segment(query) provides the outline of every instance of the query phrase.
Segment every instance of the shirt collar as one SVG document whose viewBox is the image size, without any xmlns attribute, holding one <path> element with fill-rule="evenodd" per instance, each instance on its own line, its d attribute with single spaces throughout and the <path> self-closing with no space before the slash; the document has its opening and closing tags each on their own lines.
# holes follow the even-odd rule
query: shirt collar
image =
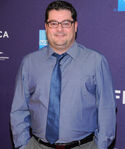
<svg viewBox="0 0 125 149">
<path fill-rule="evenodd" d="M 77 56 L 79 52 L 78 50 L 78 46 L 76 40 L 72 45 L 67 51 L 67 52 L 71 57 L 75 59 Z"/>
<path fill-rule="evenodd" d="M 75 59 L 77 57 L 78 53 L 78 46 L 76 40 L 69 49 L 68 49 L 66 53 L 71 56 L 71 57 Z M 49 58 L 54 52 L 54 51 L 50 46 L 49 44 L 48 46 L 47 57 Z"/>
</svg>

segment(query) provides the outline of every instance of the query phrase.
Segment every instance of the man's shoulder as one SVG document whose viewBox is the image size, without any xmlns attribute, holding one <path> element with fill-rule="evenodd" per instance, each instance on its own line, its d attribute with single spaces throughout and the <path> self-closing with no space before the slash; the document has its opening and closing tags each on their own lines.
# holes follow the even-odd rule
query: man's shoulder
<svg viewBox="0 0 125 149">
<path fill-rule="evenodd" d="M 26 55 L 25 57 L 36 58 L 37 58 L 41 57 L 46 56 L 47 52 L 47 47 L 47 46 L 40 49 L 38 49 L 38 50 L 33 52 Z"/>
<path fill-rule="evenodd" d="M 77 43 L 79 50 L 80 48 L 81 54 L 86 55 L 91 57 L 100 58 L 105 56 L 100 52 L 94 49 L 92 49 L 88 48 L 83 45 L 78 43 L 78 45 Z"/>
<path fill-rule="evenodd" d="M 40 49 L 39 49 L 36 51 L 30 53 L 26 55 L 25 55 L 23 59 L 26 60 L 34 60 L 32 61 L 37 60 L 41 59 L 39 60 L 41 60 L 47 56 L 47 47 L 48 46 L 44 47 Z"/>
<path fill-rule="evenodd" d="M 28 65 L 33 66 L 35 66 L 33 65 L 38 64 L 46 60 L 47 54 L 47 52 L 48 48 L 46 47 L 41 48 L 43 49 L 39 49 L 24 56 L 21 62 L 21 65 L 25 66 L 27 65 L 30 66 Z"/>
</svg>

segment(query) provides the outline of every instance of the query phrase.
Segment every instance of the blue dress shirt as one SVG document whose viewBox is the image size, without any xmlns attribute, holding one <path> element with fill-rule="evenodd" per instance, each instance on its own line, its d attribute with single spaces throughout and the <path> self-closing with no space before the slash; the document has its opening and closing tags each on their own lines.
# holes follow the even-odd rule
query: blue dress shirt
<svg viewBox="0 0 125 149">
<path fill-rule="evenodd" d="M 116 119 L 115 108 L 116 108 L 112 84 L 112 81 L 109 68 L 107 61 L 105 57 L 99 53 L 93 50 L 88 49 L 74 41 L 74 44 L 68 49 L 67 53 L 68 55 L 64 57 L 60 63 L 61 67 L 62 75 L 61 93 L 60 114 L 59 139 L 56 143 L 64 143 L 82 139 L 87 136 L 93 132 L 95 132 L 95 139 L 97 143 L 99 149 L 107 149 L 109 145 L 115 137 L 115 129 Z M 20 67 L 17 77 L 15 92 L 10 115 L 11 119 L 11 126 L 13 135 L 14 143 L 16 147 L 27 144 L 27 143 L 31 137 L 30 134 L 30 128 L 32 129 L 32 133 L 38 137 L 40 137 L 43 141 L 47 142 L 45 136 L 47 116 L 49 99 L 49 95 L 51 75 L 56 62 L 56 58 L 51 55 L 55 52 L 48 46 L 39 51 L 36 51 L 26 56 L 23 60 Z"/>
</svg>

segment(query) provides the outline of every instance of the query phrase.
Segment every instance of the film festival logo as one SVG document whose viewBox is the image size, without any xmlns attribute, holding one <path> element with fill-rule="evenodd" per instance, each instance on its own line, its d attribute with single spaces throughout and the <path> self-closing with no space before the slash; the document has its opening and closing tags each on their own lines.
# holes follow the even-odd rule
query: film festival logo
<svg viewBox="0 0 125 149">
<path fill-rule="evenodd" d="M 122 104 L 124 104 L 125 106 L 125 90 L 115 90 L 115 98 L 119 100 L 120 98 L 122 100 Z"/>
<path fill-rule="evenodd" d="M 9 38 L 8 32 L 6 31 L 0 31 L 0 39 Z"/>
<path fill-rule="evenodd" d="M 0 31 L 0 40 L 3 39 L 9 38 L 8 32 L 6 31 Z M 9 57 L 2 55 L 5 53 L 1 51 L 3 50 L 0 50 L 0 61 L 3 60 L 1 61 L 9 59 Z"/>
<path fill-rule="evenodd" d="M 118 0 L 118 11 L 125 11 L 125 0 Z"/>
<path fill-rule="evenodd" d="M 6 60 L 10 58 L 6 56 L 1 55 L 3 54 L 4 54 L 4 53 L 0 51 L 0 61 Z"/>
<path fill-rule="evenodd" d="M 39 49 L 43 48 L 43 47 L 48 45 L 47 39 L 46 36 L 46 31 L 44 30 L 39 30 Z"/>
</svg>

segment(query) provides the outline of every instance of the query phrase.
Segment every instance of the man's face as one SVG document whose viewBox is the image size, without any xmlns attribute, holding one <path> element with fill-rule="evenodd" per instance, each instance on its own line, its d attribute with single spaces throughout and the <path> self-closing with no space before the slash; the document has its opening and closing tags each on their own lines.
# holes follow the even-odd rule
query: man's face
<svg viewBox="0 0 125 149">
<path fill-rule="evenodd" d="M 73 43 L 75 39 L 75 35 L 77 31 L 77 22 L 73 22 L 75 23 L 72 23 L 71 27 L 69 28 L 62 27 L 60 23 L 57 28 L 49 27 L 46 23 L 45 25 L 48 41 L 50 45 L 53 49 L 54 50 L 59 53 L 62 53 L 66 51 Z M 66 20 L 73 21 L 72 17 L 71 16 L 71 12 L 68 10 L 51 10 L 49 13 L 47 22 L 52 21 L 54 21 L 61 22 Z"/>
</svg>

